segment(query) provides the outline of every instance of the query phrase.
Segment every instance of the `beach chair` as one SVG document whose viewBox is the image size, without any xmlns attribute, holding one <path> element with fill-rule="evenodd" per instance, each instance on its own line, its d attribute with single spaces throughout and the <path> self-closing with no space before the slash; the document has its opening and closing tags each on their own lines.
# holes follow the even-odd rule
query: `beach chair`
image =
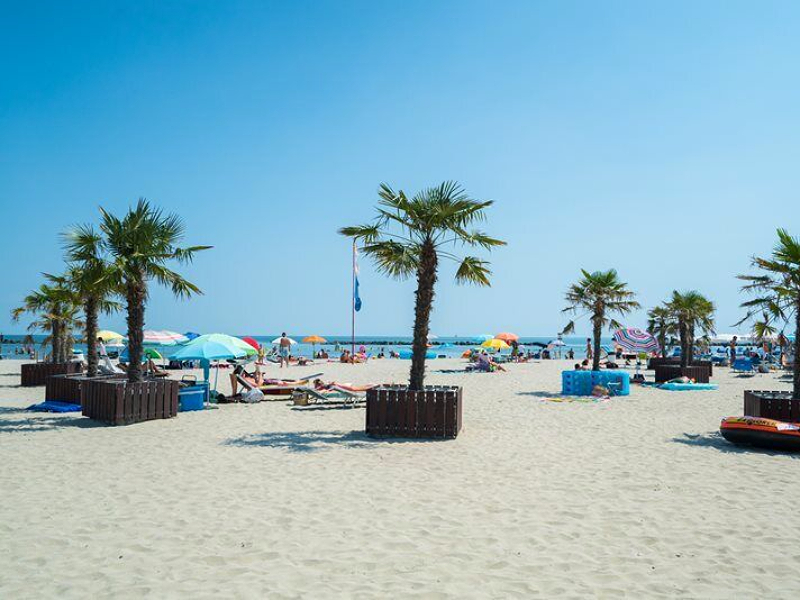
<svg viewBox="0 0 800 600">
<path fill-rule="evenodd" d="M 733 372 L 743 375 L 755 375 L 755 371 L 752 360 L 748 358 L 737 358 L 734 362 L 732 366 Z"/>
<path fill-rule="evenodd" d="M 314 404 L 339 404 L 350 405 L 354 408 L 358 402 L 366 402 L 366 392 L 358 392 L 350 390 L 335 385 L 323 390 L 318 390 L 310 386 L 299 387 L 292 392 L 293 401 L 296 406 L 304 406 L 308 404 L 307 398 L 315 398 Z"/>
</svg>

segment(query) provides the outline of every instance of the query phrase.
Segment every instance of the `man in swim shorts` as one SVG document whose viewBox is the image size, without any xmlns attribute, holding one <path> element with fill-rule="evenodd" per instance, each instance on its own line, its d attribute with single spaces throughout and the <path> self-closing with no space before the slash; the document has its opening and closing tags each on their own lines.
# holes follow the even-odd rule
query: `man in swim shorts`
<svg viewBox="0 0 800 600">
<path fill-rule="evenodd" d="M 285 332 L 283 332 L 279 341 L 279 348 L 280 368 L 283 368 L 285 362 L 287 369 L 289 365 L 290 350 L 291 342 L 287 336 Z"/>
</svg>

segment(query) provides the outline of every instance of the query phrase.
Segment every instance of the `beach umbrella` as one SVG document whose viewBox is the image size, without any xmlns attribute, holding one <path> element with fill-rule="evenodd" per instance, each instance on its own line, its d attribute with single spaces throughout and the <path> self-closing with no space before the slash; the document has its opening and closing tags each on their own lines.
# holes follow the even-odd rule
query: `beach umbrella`
<svg viewBox="0 0 800 600">
<path fill-rule="evenodd" d="M 475 340 L 476 339 L 483 341 L 494 339 L 494 336 L 489 334 L 482 334 L 477 336 L 476 336 Z"/>
<path fill-rule="evenodd" d="M 272 344 L 279 344 L 281 339 L 280 337 L 273 339 L 271 343 Z M 291 338 L 287 338 L 289 341 L 291 345 L 293 345 L 297 344 L 297 342 Z"/>
<path fill-rule="evenodd" d="M 156 349 L 152 348 L 144 348 L 143 351 L 143 357 L 142 361 L 143 363 L 150 359 L 156 360 L 163 359 L 163 357 Z M 120 355 L 119 360 L 126 363 L 129 362 L 129 353 L 127 345 Z"/>
<path fill-rule="evenodd" d="M 205 380 L 209 381 L 211 361 L 217 361 L 227 359 L 238 359 L 247 358 L 255 355 L 256 351 L 250 344 L 236 337 L 218 333 L 200 336 L 190 341 L 181 348 L 171 357 L 175 360 L 200 360 L 203 366 Z M 216 390 L 219 368 L 216 369 L 214 390 Z"/>
<path fill-rule="evenodd" d="M 229 335 L 216 333 L 203 335 L 190 341 L 182 347 L 171 357 L 175 360 L 203 360 L 207 361 L 229 359 L 244 358 L 255 354 L 256 350 L 244 341 Z"/>
<path fill-rule="evenodd" d="M 200 336 L 200 334 L 195 332 L 188 332 L 184 333 L 184 335 L 188 340 L 192 340 Z"/>
<path fill-rule="evenodd" d="M 121 343 L 124 338 L 123 335 L 111 330 L 102 330 L 98 332 L 97 337 L 101 339 L 103 343 L 108 344 L 117 344 Z"/>
<path fill-rule="evenodd" d="M 244 337 L 240 339 L 254 348 L 254 349 L 258 350 L 262 347 L 261 346 L 258 341 L 253 338 L 248 336 L 249 337 Z"/>
<path fill-rule="evenodd" d="M 182 334 L 176 332 L 164 330 L 144 330 L 143 342 L 144 344 L 164 346 L 172 346 L 185 343 L 190 340 Z"/>
<path fill-rule="evenodd" d="M 327 343 L 327 340 L 323 337 L 316 335 L 311 335 L 303 338 L 302 341 L 304 343 L 310 343 L 312 346 L 312 357 L 315 356 L 315 347 L 317 343 L 322 344 Z"/>
<path fill-rule="evenodd" d="M 495 338 L 484 341 L 480 347 L 495 350 L 507 349 L 510 346 L 504 340 Z"/>
<path fill-rule="evenodd" d="M 656 338 L 649 332 L 636 328 L 623 328 L 614 332 L 613 339 L 618 345 L 627 350 L 636 353 L 640 352 L 653 353 L 660 351 L 660 346 Z"/>
<path fill-rule="evenodd" d="M 494 336 L 495 339 L 499 339 L 509 344 L 514 341 L 518 341 L 519 336 L 513 333 L 507 332 L 503 332 Z"/>
<path fill-rule="evenodd" d="M 562 339 L 557 339 L 549 342 L 548 345 L 550 347 L 562 347 L 566 346 L 565 341 L 564 343 Z"/>
</svg>

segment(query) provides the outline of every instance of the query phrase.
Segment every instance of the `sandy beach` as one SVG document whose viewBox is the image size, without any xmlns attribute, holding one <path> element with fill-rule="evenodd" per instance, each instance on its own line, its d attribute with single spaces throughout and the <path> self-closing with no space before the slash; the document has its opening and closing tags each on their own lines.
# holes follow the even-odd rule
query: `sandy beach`
<svg viewBox="0 0 800 600">
<path fill-rule="evenodd" d="M 18 388 L 20 361 L 0 361 L 0 486 L 4 496 L 0 511 L 0 596 L 7 598 L 198 597 L 343 598 L 583 597 L 794 598 L 800 591 L 799 515 L 794 504 L 800 490 L 796 457 L 763 451 L 743 451 L 725 442 L 716 432 L 721 416 L 741 414 L 743 389 L 789 389 L 775 374 L 740 379 L 725 369 L 715 370 L 718 391 L 675 393 L 635 387 L 630 397 L 592 403 L 554 402 L 565 360 L 511 365 L 508 373 L 464 374 L 459 360 L 436 360 L 429 363 L 429 382 L 465 386 L 465 426 L 457 441 L 371 441 L 363 433 L 364 409 L 297 410 L 284 401 L 232 405 L 124 427 L 107 427 L 78 416 L 24 412 L 20 409 L 43 397 L 43 388 Z M 409 362 L 385 359 L 364 365 L 323 364 L 288 370 L 291 375 L 324 371 L 326 379 L 356 382 L 405 380 Z"/>
</svg>

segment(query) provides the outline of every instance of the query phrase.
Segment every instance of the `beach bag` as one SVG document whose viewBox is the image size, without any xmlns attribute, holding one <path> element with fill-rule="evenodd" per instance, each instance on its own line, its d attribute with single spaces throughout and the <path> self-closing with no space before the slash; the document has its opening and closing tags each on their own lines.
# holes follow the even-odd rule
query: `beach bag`
<svg viewBox="0 0 800 600">
<path fill-rule="evenodd" d="M 261 401 L 264 399 L 264 395 L 262 391 L 258 389 L 253 389 L 248 391 L 242 395 L 242 402 L 249 403 L 256 403 Z"/>
</svg>

